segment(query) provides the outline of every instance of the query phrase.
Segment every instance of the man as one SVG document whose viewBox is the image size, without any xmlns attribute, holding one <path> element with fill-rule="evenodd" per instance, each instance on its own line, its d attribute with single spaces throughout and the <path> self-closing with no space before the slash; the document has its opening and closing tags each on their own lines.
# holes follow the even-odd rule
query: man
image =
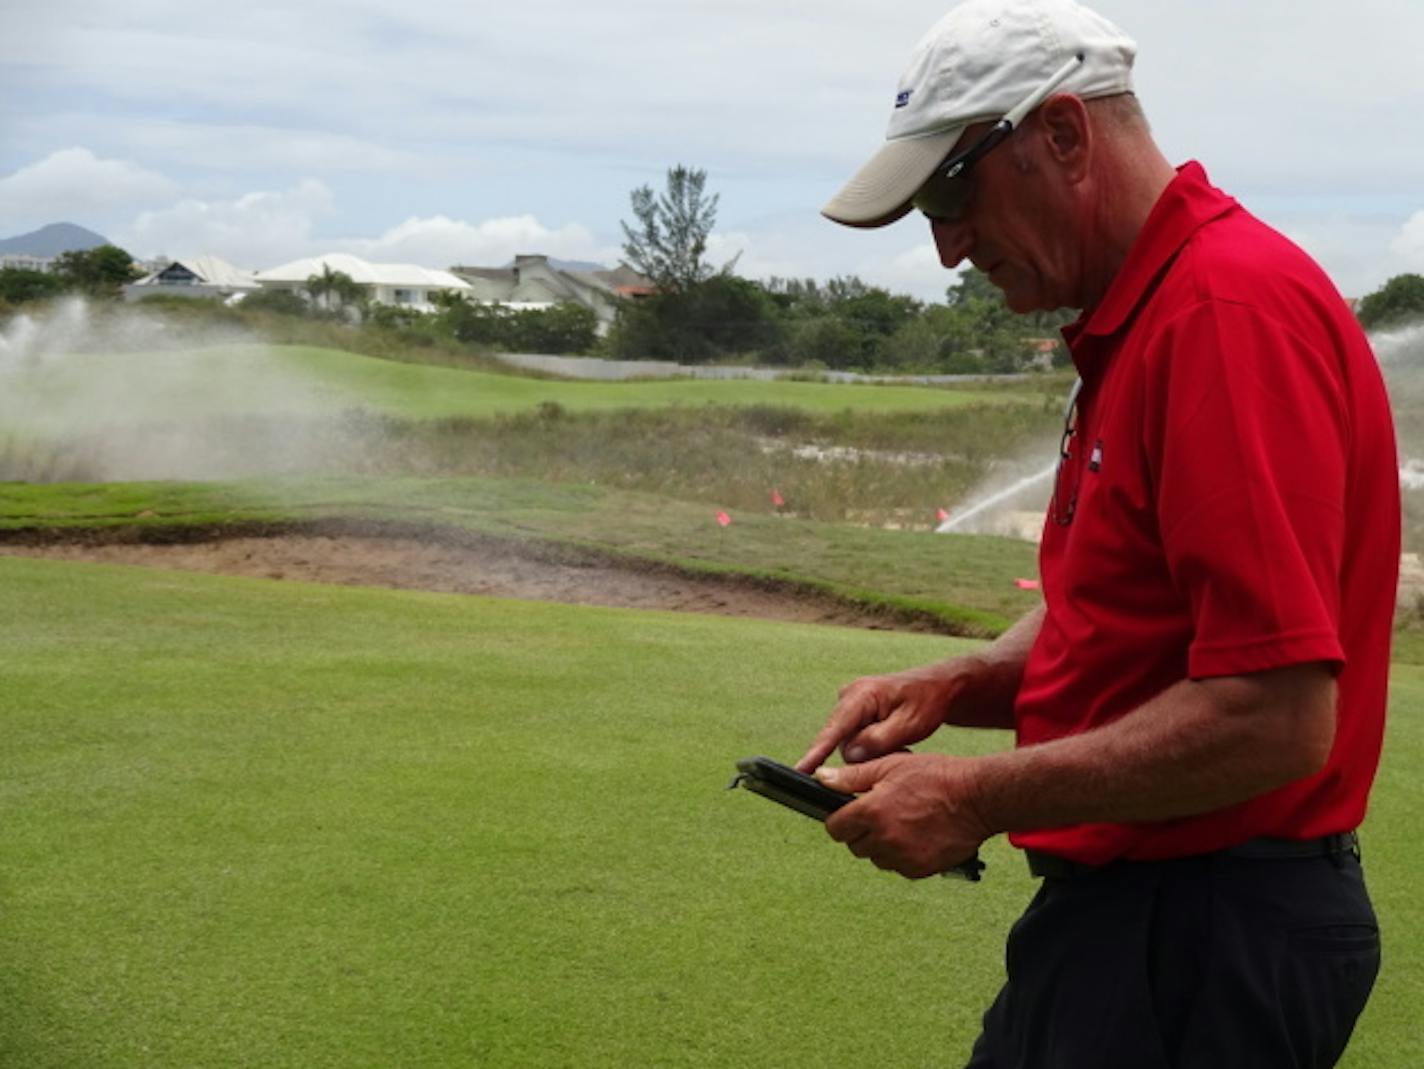
<svg viewBox="0 0 1424 1069">
<path fill-rule="evenodd" d="M 919 45 L 899 87 L 886 144 L 824 210 L 847 226 L 876 227 L 921 211 L 947 269 L 968 260 L 988 274 L 1015 312 L 1073 306 L 1083 313 L 1064 333 L 1079 374 L 1039 555 L 1044 602 L 987 649 L 924 668 L 852 682 L 798 767 L 861 797 L 827 820 L 828 832 L 858 856 L 913 878 L 944 872 L 1005 831 L 1043 884 L 1008 940 L 1006 985 L 986 1015 L 971 1067 L 1321 1067 L 1335 1064 L 1374 983 L 1380 946 L 1354 840 L 1380 755 L 1399 543 L 1398 480 L 1390 412 L 1377 365 L 1353 316 L 1315 263 L 1213 186 L 1197 163 L 1174 169 L 1157 148 L 1130 88 L 1135 44 L 1107 20 L 1068 0 L 970 0 L 947 15 Z M 976 758 L 902 752 L 943 725 L 1015 728 L 1014 750 Z M 838 746 L 848 765 L 820 767 Z"/>
</svg>

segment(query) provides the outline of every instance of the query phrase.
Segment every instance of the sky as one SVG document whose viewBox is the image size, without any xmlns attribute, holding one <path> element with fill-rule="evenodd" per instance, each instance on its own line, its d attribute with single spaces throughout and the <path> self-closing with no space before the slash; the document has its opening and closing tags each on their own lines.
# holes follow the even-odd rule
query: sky
<svg viewBox="0 0 1424 1069">
<path fill-rule="evenodd" d="M 96 230 L 140 258 L 212 254 L 251 270 L 340 250 L 380 262 L 500 267 L 520 252 L 616 264 L 635 186 L 661 188 L 667 169 L 679 163 L 706 171 L 708 190 L 721 197 L 708 259 L 750 278 L 856 276 L 898 292 L 939 300 L 953 279 L 938 263 L 926 226 L 914 217 L 878 231 L 851 231 L 821 219 L 818 209 L 882 142 L 899 75 L 915 43 L 951 5 L 915 0 L 883 5 L 863 0 L 500 0 L 209 2 L 205 0 L 0 0 L 0 238 L 64 220 Z M 1363 296 L 1397 273 L 1424 268 L 1424 1 L 1411 0 L 1102 0 L 1094 5 L 1139 42 L 1135 86 L 1168 158 L 1201 160 L 1215 182 L 1316 255 L 1346 295 Z"/>
</svg>

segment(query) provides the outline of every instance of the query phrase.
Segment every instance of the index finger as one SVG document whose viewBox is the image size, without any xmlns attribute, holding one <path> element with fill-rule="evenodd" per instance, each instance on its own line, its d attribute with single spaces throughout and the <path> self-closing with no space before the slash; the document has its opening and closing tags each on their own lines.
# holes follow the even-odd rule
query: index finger
<svg viewBox="0 0 1424 1069">
<path fill-rule="evenodd" d="M 865 691 L 859 690 L 842 698 L 833 710 L 826 724 L 816 736 L 810 747 L 794 767 L 805 774 L 813 773 L 841 743 L 874 719 L 875 702 Z"/>
</svg>

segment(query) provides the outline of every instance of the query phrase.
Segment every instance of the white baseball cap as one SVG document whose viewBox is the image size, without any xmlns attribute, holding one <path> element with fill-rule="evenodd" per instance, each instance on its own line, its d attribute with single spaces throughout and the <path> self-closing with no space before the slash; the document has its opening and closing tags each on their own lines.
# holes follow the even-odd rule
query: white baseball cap
<svg viewBox="0 0 1424 1069">
<path fill-rule="evenodd" d="M 1086 99 L 1131 92 L 1136 43 L 1105 18 L 1072 0 L 968 0 L 947 13 L 918 44 L 899 83 L 884 144 L 822 210 L 822 215 L 845 225 L 870 228 L 889 224 L 909 213 L 911 200 L 971 124 L 998 121 L 1051 81 L 1077 54 L 1083 57 L 1056 89 Z"/>
</svg>

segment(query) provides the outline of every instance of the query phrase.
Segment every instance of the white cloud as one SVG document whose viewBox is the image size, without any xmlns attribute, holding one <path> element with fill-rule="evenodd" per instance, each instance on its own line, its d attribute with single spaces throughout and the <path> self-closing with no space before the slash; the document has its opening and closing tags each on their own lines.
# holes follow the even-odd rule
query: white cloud
<svg viewBox="0 0 1424 1069">
<path fill-rule="evenodd" d="M 23 167 L 0 179 L 0 230 L 15 232 L 58 221 L 71 221 L 95 227 L 105 226 L 109 220 L 144 206 L 171 200 L 178 187 L 164 176 L 126 160 L 100 158 L 86 148 L 76 147 L 56 151 L 35 163 Z"/>
<path fill-rule="evenodd" d="M 772 278 L 800 278 L 808 275 L 803 260 L 779 253 L 776 246 L 784 243 L 777 240 L 777 235 L 753 235 L 744 231 L 709 234 L 704 260 L 713 268 L 719 270 L 725 265 L 734 261 L 733 273 L 746 278 L 764 280 Z"/>
<path fill-rule="evenodd" d="M 548 228 L 531 215 L 495 218 L 472 224 L 442 216 L 409 219 L 373 239 L 349 239 L 333 246 L 376 262 L 410 262 L 432 267 L 445 267 L 454 265 L 495 266 L 509 262 L 517 253 L 541 253 L 564 259 L 606 262 L 617 260 L 619 251 L 598 244 L 589 228 L 574 223 L 555 229 Z"/>
<path fill-rule="evenodd" d="M 1391 242 L 1390 249 L 1411 272 L 1424 272 L 1424 209 L 1417 212 L 1407 220 Z"/>
<path fill-rule="evenodd" d="M 231 200 L 184 199 L 167 208 L 141 213 L 131 224 L 116 231 L 121 244 L 140 257 L 212 253 L 238 265 L 260 270 L 296 258 L 330 252 L 349 252 L 375 262 L 406 262 L 441 268 L 459 264 L 489 266 L 506 263 L 519 253 L 542 253 L 560 258 L 616 262 L 618 249 L 600 245 L 591 231 L 578 223 L 550 229 L 532 215 L 496 218 L 473 223 L 442 216 L 410 218 L 375 237 L 324 238 L 317 235 L 318 222 L 335 211 L 335 198 L 325 183 L 309 178 L 283 192 L 252 192 Z"/>
<path fill-rule="evenodd" d="M 882 138 L 897 75 L 917 37 L 942 15 L 947 0 L 913 0 L 867 21 L 865 0 L 609 0 L 604 4 L 473 4 L 444 0 L 396 7 L 387 0 L 251 0 L 236 18 L 229 7 L 164 0 L 48 0 L 19 18 L 0 19 L 0 102 L 20 101 L 1 117 L 0 169 L 81 144 L 122 170 L 71 185 L 33 180 L 24 201 L 0 174 L 0 234 L 23 205 L 34 225 L 70 215 L 105 232 L 147 210 L 128 230 L 149 253 L 223 240 L 229 255 L 254 264 L 344 248 L 362 255 L 427 263 L 496 262 L 542 247 L 564 257 L 612 261 L 628 190 L 678 162 L 705 168 L 726 196 L 714 264 L 742 251 L 737 270 L 750 277 L 858 275 L 874 283 L 936 300 L 950 281 L 922 234 L 853 235 L 816 220 L 815 210 L 865 159 Z M 1424 177 L 1424 138 L 1407 136 L 1424 104 L 1424 77 L 1414 57 L 1424 22 L 1420 0 L 1369 0 L 1343 19 L 1334 0 L 1242 5 L 1238 0 L 1092 0 L 1142 43 L 1137 85 L 1169 156 L 1201 159 L 1224 189 L 1239 195 L 1378 195 L 1387 208 L 1312 207 L 1284 217 L 1350 294 L 1374 288 L 1393 270 L 1420 269 L 1423 222 L 1398 230 Z M 184 184 L 152 198 L 122 201 L 135 175 L 167 181 L 122 160 L 139 160 Z M 308 176 L 328 183 L 341 194 L 342 214 L 303 204 L 296 183 Z M 278 190 L 257 203 L 213 200 L 245 189 Z M 319 219 L 331 230 L 338 220 L 345 243 L 317 240 Z M 786 218 L 797 204 L 809 219 L 800 227 Z"/>
<path fill-rule="evenodd" d="M 153 2 L 98 6 L 81 0 L 54 0 L 0 36 L 0 65 L 10 60 L 13 88 L 32 98 L 78 92 L 107 102 L 106 117 L 126 124 L 145 114 L 171 116 L 176 86 L 186 115 L 258 116 L 258 124 L 324 130 L 392 144 L 519 144 L 540 150 L 554 144 L 594 151 L 633 145 L 656 161 L 678 149 L 706 161 L 735 144 L 738 152 L 780 158 L 804 151 L 831 152 L 847 105 L 863 109 L 875 134 L 883 127 L 894 70 L 907 55 L 914 34 L 932 21 L 930 6 L 900 23 L 866 19 L 851 0 L 787 0 L 771 5 L 743 0 L 695 0 L 675 5 L 619 0 L 600 7 L 558 1 L 552 5 L 338 3 L 324 0 L 295 5 L 255 0 L 236 18 L 222 6 Z M 747 117 L 774 111 L 797 138 L 772 137 Z M 751 48 L 775 61 L 738 60 Z M 860 91 L 859 77 L 874 78 L 875 94 Z M 810 25 L 819 27 L 813 44 L 806 37 Z"/>
<path fill-rule="evenodd" d="M 837 276 L 855 276 L 868 284 L 929 302 L 943 302 L 946 290 L 959 275 L 943 268 L 926 228 L 913 223 L 874 231 L 848 231 L 817 220 L 810 223 L 788 222 L 762 230 L 746 230 L 711 234 L 708 243 L 707 260 L 716 268 L 737 256 L 735 272 L 743 277 L 764 281 L 773 277 L 824 281 Z"/>
<path fill-rule="evenodd" d="M 925 301 L 943 302 L 947 288 L 958 278 L 959 272 L 946 270 L 933 243 L 926 234 L 920 242 L 893 254 L 872 256 L 858 264 L 856 271 L 860 276 L 895 293 L 905 293 Z"/>
<path fill-rule="evenodd" d="M 1282 231 L 1316 259 L 1345 296 L 1362 297 L 1376 290 L 1391 277 L 1404 272 L 1424 270 L 1424 210 L 1402 225 L 1395 218 L 1368 216 L 1332 215 L 1296 220 L 1281 227 Z"/>
<path fill-rule="evenodd" d="M 331 211 L 333 199 L 330 191 L 322 182 L 308 178 L 286 192 L 255 192 L 227 201 L 183 200 L 165 209 L 141 213 L 131 225 L 118 231 L 119 242 L 136 256 L 215 254 L 239 266 L 258 269 L 274 266 L 283 261 L 312 254 L 312 229 L 316 218 Z"/>
<path fill-rule="evenodd" d="M 280 168 L 305 173 L 356 172 L 370 174 L 417 170 L 422 164 L 417 154 L 381 145 L 363 138 L 325 131 L 254 124 L 220 124 L 167 121 L 133 123 L 126 134 L 126 142 L 146 157 L 186 165 L 200 159 L 204 168 L 228 173 Z"/>
</svg>

